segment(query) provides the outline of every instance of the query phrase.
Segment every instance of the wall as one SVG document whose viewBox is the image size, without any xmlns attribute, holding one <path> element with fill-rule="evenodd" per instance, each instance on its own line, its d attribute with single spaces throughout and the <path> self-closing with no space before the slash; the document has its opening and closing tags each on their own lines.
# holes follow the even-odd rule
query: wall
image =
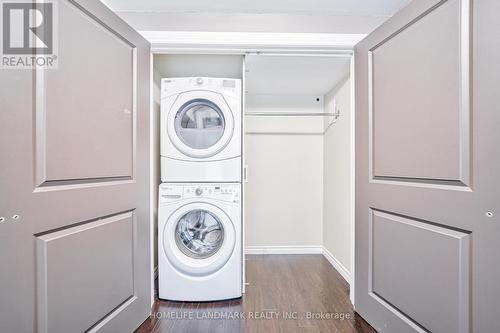
<svg viewBox="0 0 500 333">
<path fill-rule="evenodd" d="M 269 246 L 300 247 L 313 246 L 319 248 L 322 242 L 323 162 L 323 124 L 321 118 L 315 117 L 306 118 L 302 117 L 254 117 L 246 116 L 245 152 L 248 169 L 248 183 L 246 183 L 245 199 L 246 209 L 245 234 L 246 248 L 256 249 Z M 248 95 L 247 100 L 246 112 L 323 112 L 323 99 L 316 101 L 317 96 L 276 96 L 262 95 L 256 96 Z"/>
<path fill-rule="evenodd" d="M 351 111 L 350 80 L 346 79 L 325 96 L 325 109 L 332 113 L 334 99 L 336 103 L 336 108 L 340 110 L 340 116 L 334 124 L 326 130 L 324 138 L 324 196 L 323 219 L 323 245 L 346 272 L 350 274 L 351 268 L 351 220 L 352 216 L 351 205 L 351 179 L 353 167 L 351 163 Z"/>
<path fill-rule="evenodd" d="M 243 55 L 191 54 L 154 54 L 154 61 L 155 67 L 162 77 L 199 77 L 197 76 L 212 77 L 229 78 L 242 79 Z"/>
</svg>

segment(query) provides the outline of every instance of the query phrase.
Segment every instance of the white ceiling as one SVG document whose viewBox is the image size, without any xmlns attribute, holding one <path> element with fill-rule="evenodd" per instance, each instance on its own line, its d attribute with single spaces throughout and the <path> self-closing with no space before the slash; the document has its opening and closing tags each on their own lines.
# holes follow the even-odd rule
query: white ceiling
<svg viewBox="0 0 500 333">
<path fill-rule="evenodd" d="M 261 32 L 302 33 L 328 33 L 365 34 L 370 32 L 400 9 L 411 0 L 140 0 L 102 0 L 135 29 L 141 31 L 174 31 Z"/>
<path fill-rule="evenodd" d="M 345 57 L 307 56 L 283 56 L 261 55 L 250 55 L 246 57 L 246 89 L 249 94 L 282 95 L 317 95 L 322 96 L 334 87 L 349 74 L 349 69 L 350 59 Z"/>
<path fill-rule="evenodd" d="M 408 0 L 143 0 L 139 1 L 135 0 L 104 0 L 114 11 L 153 11 L 168 12 L 229 13 L 250 13 L 273 14 L 296 14 L 329 15 L 333 14 L 350 15 L 391 16 L 399 9 L 410 1 Z"/>
</svg>

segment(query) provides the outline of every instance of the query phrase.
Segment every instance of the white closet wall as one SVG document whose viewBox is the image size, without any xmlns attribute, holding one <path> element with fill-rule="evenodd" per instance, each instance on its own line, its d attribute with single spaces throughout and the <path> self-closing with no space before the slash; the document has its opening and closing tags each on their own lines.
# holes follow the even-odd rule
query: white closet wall
<svg viewBox="0 0 500 333">
<path fill-rule="evenodd" d="M 316 249 L 322 248 L 323 164 L 323 119 L 319 117 L 262 117 L 246 116 L 245 152 L 248 169 L 248 180 L 245 193 L 246 214 L 245 231 L 246 248 L 258 252 L 264 249 L 271 252 L 277 248 L 281 251 L 300 251 L 312 247 Z M 309 112 L 314 113 L 323 112 L 323 96 L 265 95 L 248 95 L 247 99 L 246 112 Z"/>
<path fill-rule="evenodd" d="M 335 101 L 336 109 L 340 110 L 340 115 L 335 124 L 329 127 L 324 136 L 324 197 L 323 220 L 323 247 L 342 265 L 344 270 L 350 274 L 351 262 L 351 236 L 350 232 L 352 215 L 351 206 L 351 178 L 353 170 L 351 163 L 351 104 L 350 79 L 346 79 L 325 96 L 325 111 L 333 112 L 333 105 Z"/>
<path fill-rule="evenodd" d="M 239 55 L 197 54 L 156 54 L 154 57 L 154 66 L 163 77 L 196 77 L 200 76 L 209 77 L 242 79 L 243 56 Z"/>
<path fill-rule="evenodd" d="M 349 127 L 344 128 L 344 122 L 350 124 L 346 118 L 330 127 L 327 140 L 324 133 L 329 119 L 321 116 L 291 116 L 297 114 L 332 112 L 322 98 L 335 87 L 342 85 L 349 73 L 350 57 L 319 55 L 259 55 L 246 55 L 246 84 L 248 92 L 246 100 L 246 114 L 269 114 L 265 116 L 245 116 L 245 157 L 248 168 L 248 181 L 245 192 L 246 217 L 245 234 L 247 253 L 257 252 L 300 253 L 321 252 L 326 241 L 328 250 L 337 257 L 337 249 L 343 262 L 349 267 L 349 232 L 344 230 L 350 222 L 345 210 L 330 207 L 332 201 L 343 195 L 348 209 L 349 195 L 349 177 L 345 178 L 347 186 L 336 187 L 349 168 L 349 153 L 336 155 L 338 149 L 349 151 L 349 141 L 344 138 L 350 131 Z M 288 116 L 273 116 L 284 112 Z M 333 143 L 333 138 L 344 140 Z M 334 92 L 327 96 L 332 100 Z M 326 237 L 324 225 L 328 228 Z M 330 202 L 324 204 L 324 198 Z M 342 89 L 342 96 L 347 94 Z M 347 248 L 347 256 L 343 251 Z M 337 223 L 340 229 L 336 230 Z"/>
</svg>

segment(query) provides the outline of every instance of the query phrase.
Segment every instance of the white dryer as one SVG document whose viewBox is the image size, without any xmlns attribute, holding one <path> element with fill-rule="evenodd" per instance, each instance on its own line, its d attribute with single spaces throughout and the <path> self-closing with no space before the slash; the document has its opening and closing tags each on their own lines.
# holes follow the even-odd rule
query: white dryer
<svg viewBox="0 0 500 333">
<path fill-rule="evenodd" d="M 241 188 L 239 183 L 205 184 L 162 183 L 159 188 L 158 237 L 159 299 L 182 301 L 210 301 L 235 298 L 240 297 L 242 292 L 242 252 L 241 213 Z"/>
<path fill-rule="evenodd" d="M 161 82 L 161 174 L 162 182 L 236 182 L 241 180 L 241 147 L 242 143 L 241 100 L 241 80 L 235 79 L 198 77 L 194 78 L 164 78 Z"/>
</svg>

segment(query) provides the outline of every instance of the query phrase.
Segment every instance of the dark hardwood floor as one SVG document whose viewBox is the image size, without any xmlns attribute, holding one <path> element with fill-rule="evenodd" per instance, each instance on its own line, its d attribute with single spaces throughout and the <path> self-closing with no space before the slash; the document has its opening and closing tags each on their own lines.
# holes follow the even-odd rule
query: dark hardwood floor
<svg viewBox="0 0 500 333">
<path fill-rule="evenodd" d="M 154 332 L 196 333 L 201 332 L 213 333 L 234 332 L 266 333 L 277 332 L 289 333 L 300 332 L 376 332 L 361 317 L 354 313 L 349 300 L 349 285 L 322 255 L 248 255 L 246 259 L 246 271 L 247 281 L 246 292 L 241 299 L 202 303 L 190 303 L 156 300 L 152 315 L 138 328 L 137 333 Z"/>
</svg>

